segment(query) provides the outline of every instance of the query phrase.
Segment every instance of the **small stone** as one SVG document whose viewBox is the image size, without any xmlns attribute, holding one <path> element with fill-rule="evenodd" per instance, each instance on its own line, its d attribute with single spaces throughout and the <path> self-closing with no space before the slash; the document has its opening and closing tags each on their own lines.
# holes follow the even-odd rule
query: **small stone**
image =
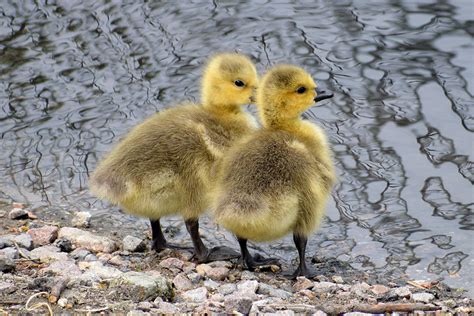
<svg viewBox="0 0 474 316">
<path fill-rule="evenodd" d="M 82 261 L 86 258 L 87 255 L 91 254 L 89 251 L 83 248 L 78 248 L 74 250 L 70 253 L 70 255 L 71 257 L 77 260 Z"/>
<path fill-rule="evenodd" d="M 50 273 L 52 273 L 56 275 L 67 276 L 73 276 L 80 275 L 81 271 L 74 261 L 70 260 L 65 260 L 61 261 L 56 261 L 52 263 L 47 267 L 41 270 L 40 271 L 41 274 Z"/>
<path fill-rule="evenodd" d="M 245 270 L 243 272 L 242 270 L 241 276 L 241 280 L 256 280 L 257 278 L 257 277 L 254 272 L 249 271 Z"/>
<path fill-rule="evenodd" d="M 314 316 L 327 316 L 327 314 L 323 311 L 319 310 L 315 312 L 311 315 Z M 335 282 L 337 283 L 336 280 Z"/>
<path fill-rule="evenodd" d="M 391 289 L 383 285 L 377 284 L 375 285 L 373 285 L 370 290 L 371 290 L 371 292 L 378 296 L 382 296 L 389 292 L 390 290 Z"/>
<path fill-rule="evenodd" d="M 340 284 L 344 283 L 344 281 L 342 277 L 340 276 L 333 276 L 332 279 L 334 283 Z"/>
<path fill-rule="evenodd" d="M 396 295 L 401 298 L 409 298 L 411 295 L 412 294 L 410 288 L 407 286 L 402 287 L 396 288 L 393 290 Z"/>
<path fill-rule="evenodd" d="M 197 284 L 201 281 L 202 277 L 203 276 L 197 273 L 194 272 L 192 273 L 187 274 L 187 276 L 189 279 L 193 284 Z"/>
<path fill-rule="evenodd" d="M 126 315 L 127 316 L 148 316 L 152 315 L 150 313 L 139 310 L 133 310 L 129 311 Z"/>
<path fill-rule="evenodd" d="M 128 266 L 128 262 L 125 260 L 119 255 L 116 255 L 112 257 L 108 262 L 109 263 L 116 266 L 123 267 Z"/>
<path fill-rule="evenodd" d="M 17 202 L 13 202 L 12 205 L 13 208 L 17 208 L 22 209 L 26 208 L 26 205 L 23 203 Z"/>
<path fill-rule="evenodd" d="M 123 250 L 133 252 L 143 252 L 146 248 L 146 244 L 145 244 L 144 240 L 141 239 L 133 236 L 127 235 L 128 236 L 124 237 L 122 242 L 123 246 Z"/>
<path fill-rule="evenodd" d="M 307 289 L 303 290 L 302 290 L 297 293 L 303 296 L 310 298 L 308 299 L 313 299 L 317 296 L 316 295 L 313 291 Z"/>
<path fill-rule="evenodd" d="M 0 218 L 2 218 L 6 216 L 6 211 L 4 211 L 0 210 Z"/>
<path fill-rule="evenodd" d="M 247 294 L 255 294 L 259 286 L 259 285 L 258 281 L 254 280 L 247 280 L 249 281 L 244 281 L 237 284 L 237 288 L 240 293 Z"/>
<path fill-rule="evenodd" d="M 33 249 L 30 253 L 31 258 L 35 259 L 39 259 L 42 262 L 47 262 L 57 260 L 61 261 L 66 260 L 68 260 L 68 257 L 66 253 L 60 252 L 60 250 L 58 247 L 51 245 L 46 245 L 48 246 L 44 246 Z"/>
<path fill-rule="evenodd" d="M 235 284 L 229 283 L 227 283 L 222 285 L 217 289 L 218 293 L 225 295 L 227 295 L 231 294 L 236 291 L 237 291 L 237 287 Z"/>
<path fill-rule="evenodd" d="M 175 287 L 178 291 L 185 291 L 190 290 L 193 286 L 193 284 L 189 279 L 184 273 L 180 273 L 173 279 L 173 283 Z"/>
<path fill-rule="evenodd" d="M 276 297 L 284 299 L 288 299 L 288 298 L 292 297 L 292 293 L 279 289 L 277 289 L 272 286 L 262 283 L 260 283 L 258 289 L 258 294 L 262 294 L 267 295 L 272 297 Z"/>
<path fill-rule="evenodd" d="M 297 281 L 296 282 L 293 286 L 293 288 L 295 291 L 299 291 L 305 289 L 309 289 L 314 287 L 314 282 L 313 282 L 309 280 L 305 277 L 297 277 Z"/>
<path fill-rule="evenodd" d="M 142 301 L 150 297 L 159 296 L 170 300 L 173 296 L 173 291 L 171 283 L 169 282 L 162 276 L 157 273 L 151 273 L 151 270 L 146 273 L 131 271 L 125 273 L 112 282 L 112 286 L 116 286 L 123 287 L 123 289 L 132 294 L 134 299 L 138 301 Z"/>
<path fill-rule="evenodd" d="M 86 228 L 90 226 L 91 214 L 88 212 L 77 212 L 71 221 L 72 226 L 80 228 Z"/>
<path fill-rule="evenodd" d="M 216 302 L 223 302 L 225 299 L 224 295 L 220 294 L 221 293 L 217 293 L 212 295 L 211 294 L 210 300 Z"/>
<path fill-rule="evenodd" d="M 207 272 L 208 271 L 213 268 L 210 265 L 206 264 L 200 264 L 196 266 L 196 269 L 197 273 L 203 276 L 205 276 Z"/>
<path fill-rule="evenodd" d="M 55 246 L 59 247 L 62 252 L 65 252 L 70 253 L 74 248 L 70 240 L 62 239 L 57 239 L 54 243 Z"/>
<path fill-rule="evenodd" d="M 12 259 L 8 257 L 4 257 L 0 256 L 0 271 L 3 272 L 10 272 L 14 270 L 15 268 L 15 263 Z"/>
<path fill-rule="evenodd" d="M 87 231 L 81 230 L 77 228 L 68 227 L 64 227 L 59 230 L 59 237 L 70 241 L 76 248 L 79 247 L 87 249 L 91 251 L 98 252 L 110 253 L 116 250 L 117 246 L 114 241 L 106 237 L 100 236 L 95 235 Z"/>
<path fill-rule="evenodd" d="M 123 273 L 123 272 L 113 267 L 108 266 L 104 266 L 101 262 L 97 261 L 93 262 L 79 262 L 79 267 L 83 270 L 85 270 L 86 277 L 90 277 L 95 276 L 99 279 L 112 279 L 120 277 Z"/>
<path fill-rule="evenodd" d="M 182 260 L 172 257 L 166 259 L 161 261 L 159 264 L 160 267 L 169 269 L 170 270 L 174 268 L 175 269 L 182 270 L 184 263 Z"/>
<path fill-rule="evenodd" d="M 231 262 L 227 261 L 214 261 L 207 264 L 213 268 L 222 267 L 228 268 L 229 269 L 233 267 L 233 264 Z"/>
<path fill-rule="evenodd" d="M 324 281 L 322 282 L 316 282 L 312 285 L 314 285 L 312 289 L 315 292 L 322 293 L 327 292 L 331 292 L 339 287 L 338 286 L 336 283 L 328 282 L 324 282 Z"/>
<path fill-rule="evenodd" d="M 215 290 L 219 287 L 219 283 L 216 282 L 212 280 L 208 280 L 204 281 L 203 285 L 207 288 L 211 290 Z"/>
<path fill-rule="evenodd" d="M 158 305 L 158 311 L 154 314 L 166 314 L 164 315 L 174 314 L 179 312 L 179 309 L 173 304 L 166 302 L 161 301 Z"/>
<path fill-rule="evenodd" d="M 218 281 L 222 281 L 227 277 L 229 273 L 229 269 L 225 267 L 217 267 L 207 270 L 206 275 L 206 276 L 213 280 Z"/>
<path fill-rule="evenodd" d="M 435 298 L 433 294 L 425 292 L 421 292 L 423 293 L 416 293 L 412 294 L 412 298 L 415 302 L 419 302 L 428 303 L 432 301 Z"/>
<path fill-rule="evenodd" d="M 7 294 L 13 293 L 16 289 L 15 285 L 9 281 L 4 282 L 0 281 L 0 293 Z"/>
<path fill-rule="evenodd" d="M 295 312 L 292 310 L 280 310 L 276 312 L 275 315 L 287 315 L 291 316 L 295 315 Z"/>
<path fill-rule="evenodd" d="M 4 236 L 1 236 L 0 239 L 0 249 L 2 249 L 8 247 L 13 247 L 14 245 L 14 244 L 11 239 L 12 237 L 12 235 L 8 235 Z"/>
<path fill-rule="evenodd" d="M 7 258 L 12 260 L 20 258 L 19 257 L 19 253 L 17 249 L 13 247 L 9 247 L 0 250 L 0 257 Z"/>
<path fill-rule="evenodd" d="M 58 228 L 55 226 L 44 226 L 40 228 L 33 228 L 28 230 L 28 234 L 32 237 L 33 244 L 35 247 L 47 245 L 53 242 L 58 236 Z"/>
<path fill-rule="evenodd" d="M 28 212 L 25 210 L 21 208 L 13 208 L 9 213 L 9 218 L 13 220 L 28 219 Z"/>
<path fill-rule="evenodd" d="M 65 298 L 61 298 L 57 301 L 57 305 L 63 308 L 65 308 L 68 303 L 68 300 Z"/>
<path fill-rule="evenodd" d="M 369 297 L 368 294 L 367 294 L 371 286 L 364 282 L 360 282 L 362 283 L 358 283 L 352 286 L 351 291 L 353 293 L 362 298 L 367 298 Z"/>
<path fill-rule="evenodd" d="M 138 303 L 137 307 L 141 310 L 145 311 L 149 311 L 155 306 L 152 303 L 145 301 Z"/>
<path fill-rule="evenodd" d="M 1 237 L 0 240 L 0 244 L 2 244 L 3 242 L 3 247 L 0 245 L 0 249 L 6 247 L 10 246 L 14 246 L 15 242 L 19 247 L 24 248 L 30 250 L 33 248 L 32 240 L 29 234 L 25 233 L 23 233 L 19 235 L 6 235 Z"/>
<path fill-rule="evenodd" d="M 208 292 L 206 288 L 207 287 L 201 287 L 196 289 L 187 291 L 183 293 L 182 294 L 183 299 L 189 302 L 191 302 L 200 303 L 205 301 L 207 297 Z"/>
<path fill-rule="evenodd" d="M 225 312 L 229 314 L 233 314 L 236 312 L 244 314 L 249 314 L 253 301 L 251 298 L 247 297 L 243 297 L 235 295 L 232 295 L 227 297 L 224 302 L 225 310 Z"/>
</svg>

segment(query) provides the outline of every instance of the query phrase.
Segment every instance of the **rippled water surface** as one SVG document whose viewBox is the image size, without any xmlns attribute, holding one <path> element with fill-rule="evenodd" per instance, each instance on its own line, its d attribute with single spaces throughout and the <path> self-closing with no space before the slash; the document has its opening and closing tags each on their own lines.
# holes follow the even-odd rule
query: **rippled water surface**
<svg viewBox="0 0 474 316">
<path fill-rule="evenodd" d="M 29 202 L 36 209 L 65 218 L 77 210 L 93 210 L 96 226 L 104 230 L 142 234 L 148 222 L 127 215 L 88 194 L 88 177 L 100 158 L 132 127 L 153 113 L 180 101 L 198 99 L 201 67 L 210 53 L 226 50 L 239 50 L 252 56 L 261 71 L 278 62 L 297 63 L 311 72 L 319 84 L 335 92 L 335 97 L 306 113 L 306 117 L 319 124 L 327 131 L 334 150 L 339 179 L 328 208 L 328 216 L 321 228 L 311 239 L 309 253 L 325 258 L 337 258 L 365 271 L 412 279 L 444 277 L 450 285 L 467 288 L 474 284 L 474 191 L 473 139 L 474 123 L 474 36 L 473 5 L 470 1 L 417 0 L 391 1 L 342 0 L 277 2 L 253 1 L 235 6 L 232 1 L 31 1 L 3 0 L 0 6 L 0 199 Z M 254 245 L 256 249 L 291 260 L 297 256 L 290 237 L 270 244 Z M 204 235 L 210 244 L 224 243 L 238 247 L 230 235 L 206 219 L 203 224 Z M 175 239 L 187 238 L 181 220 L 171 218 L 166 224 Z"/>
</svg>

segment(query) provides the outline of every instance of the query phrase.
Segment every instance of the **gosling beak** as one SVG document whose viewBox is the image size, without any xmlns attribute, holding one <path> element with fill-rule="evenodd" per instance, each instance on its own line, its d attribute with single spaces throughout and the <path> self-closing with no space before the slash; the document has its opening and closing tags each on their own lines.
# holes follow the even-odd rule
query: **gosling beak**
<svg viewBox="0 0 474 316">
<path fill-rule="evenodd" d="M 316 89 L 317 96 L 314 99 L 315 102 L 317 102 L 321 101 L 325 99 L 331 98 L 335 95 L 331 92 L 327 92 L 323 90 L 320 90 Z"/>
</svg>

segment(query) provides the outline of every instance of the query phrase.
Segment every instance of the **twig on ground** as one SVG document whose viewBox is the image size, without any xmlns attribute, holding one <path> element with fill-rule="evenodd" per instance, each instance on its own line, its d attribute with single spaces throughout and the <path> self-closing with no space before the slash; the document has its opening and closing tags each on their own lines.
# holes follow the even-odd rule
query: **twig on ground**
<svg viewBox="0 0 474 316">
<path fill-rule="evenodd" d="M 69 278 L 60 278 L 54 285 L 51 289 L 50 294 L 48 299 L 50 303 L 56 303 L 59 298 L 60 295 L 66 286 L 68 279 Z"/>
<path fill-rule="evenodd" d="M 73 311 L 81 313 L 86 313 L 88 314 L 98 312 L 105 311 L 109 309 L 109 306 L 104 307 L 95 309 L 76 309 Z"/>
<path fill-rule="evenodd" d="M 430 305 L 411 303 L 379 303 L 375 305 L 364 305 L 366 304 L 358 305 L 353 306 L 353 310 L 358 312 L 375 313 L 400 312 L 426 311 L 431 311 L 440 310 L 441 307 Z"/>
<path fill-rule="evenodd" d="M 44 296 L 48 297 L 49 293 L 45 292 L 38 292 L 40 293 L 33 294 L 27 301 L 25 305 L 25 308 L 29 311 L 35 311 L 42 307 L 43 306 L 47 307 L 50 316 L 54 315 L 53 314 L 53 312 L 49 303 L 41 302 L 34 305 L 30 307 L 29 304 L 33 298 L 35 298 L 41 295 L 46 295 Z"/>
</svg>

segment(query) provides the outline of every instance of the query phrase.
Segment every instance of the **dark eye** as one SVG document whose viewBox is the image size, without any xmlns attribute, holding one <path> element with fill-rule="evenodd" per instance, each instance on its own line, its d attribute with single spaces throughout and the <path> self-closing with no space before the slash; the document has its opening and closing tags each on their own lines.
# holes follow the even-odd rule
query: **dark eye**
<svg viewBox="0 0 474 316">
<path fill-rule="evenodd" d="M 306 92 L 307 89 L 304 87 L 300 87 L 295 91 L 299 94 L 302 94 Z"/>
<path fill-rule="evenodd" d="M 240 80 L 236 80 L 234 83 L 235 85 L 239 87 L 243 87 L 245 84 L 244 82 Z"/>
</svg>

